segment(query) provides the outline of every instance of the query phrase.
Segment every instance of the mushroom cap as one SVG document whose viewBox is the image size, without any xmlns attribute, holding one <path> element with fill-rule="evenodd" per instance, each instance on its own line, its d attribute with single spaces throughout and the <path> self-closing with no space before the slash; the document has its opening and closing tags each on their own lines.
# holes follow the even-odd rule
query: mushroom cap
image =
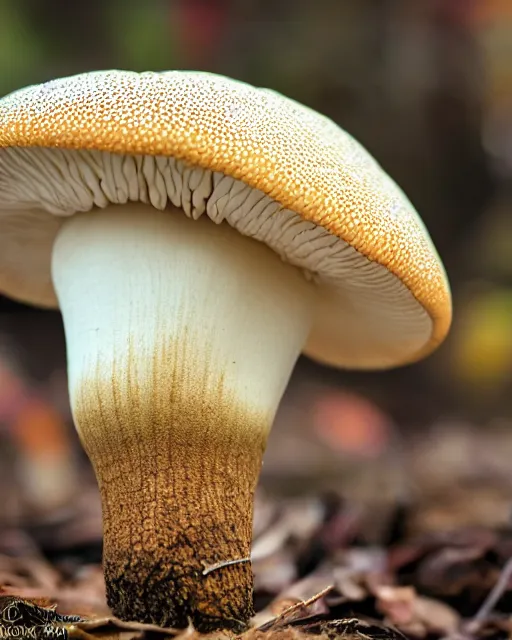
<svg viewBox="0 0 512 640">
<path fill-rule="evenodd" d="M 23 89 L 0 99 L 0 290 L 12 297 L 43 306 L 58 307 L 50 272 L 52 244 L 65 215 L 136 199 L 164 209 L 169 201 L 180 204 L 188 216 L 208 215 L 215 222 L 225 221 L 246 235 L 267 243 L 285 260 L 301 268 L 319 289 L 314 324 L 304 351 L 313 358 L 334 366 L 357 368 L 384 368 L 414 361 L 428 355 L 446 337 L 451 321 L 451 296 L 443 265 L 418 214 L 402 191 L 357 141 L 326 117 L 278 93 L 208 73 L 175 71 L 162 73 L 107 71 L 87 73 Z"/>
</svg>

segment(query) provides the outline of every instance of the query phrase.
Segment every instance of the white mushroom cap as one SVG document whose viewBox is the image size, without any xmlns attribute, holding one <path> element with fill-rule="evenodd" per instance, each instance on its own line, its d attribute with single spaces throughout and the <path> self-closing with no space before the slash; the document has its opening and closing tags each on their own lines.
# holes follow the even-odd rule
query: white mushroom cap
<svg viewBox="0 0 512 640">
<path fill-rule="evenodd" d="M 114 203 L 141 201 L 163 210 L 169 202 L 181 208 L 189 218 L 207 216 L 216 223 L 224 221 L 241 233 L 267 244 L 285 260 L 301 269 L 315 282 L 319 293 L 313 327 L 304 351 L 314 358 L 333 365 L 358 368 L 381 368 L 414 361 L 430 353 L 445 337 L 451 321 L 451 297 L 443 267 L 424 225 L 406 196 L 373 159 L 352 137 L 329 119 L 281 95 L 215 75 L 191 72 L 142 73 L 111 71 L 84 74 L 21 90 L 0 101 L 0 290 L 17 299 L 45 306 L 58 306 L 50 274 L 52 245 L 65 216 Z"/>
</svg>

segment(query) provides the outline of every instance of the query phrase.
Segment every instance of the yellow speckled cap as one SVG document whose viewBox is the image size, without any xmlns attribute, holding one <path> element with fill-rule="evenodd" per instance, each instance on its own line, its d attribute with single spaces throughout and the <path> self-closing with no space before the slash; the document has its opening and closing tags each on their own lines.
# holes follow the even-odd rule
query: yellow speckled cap
<svg viewBox="0 0 512 640">
<path fill-rule="evenodd" d="M 424 226 L 408 199 L 361 145 L 329 119 L 274 92 L 210 74 L 191 72 L 142 73 L 110 71 L 89 73 L 23 89 L 0 100 L 0 290 L 13 297 L 48 306 L 57 305 L 50 275 L 51 248 L 63 216 L 96 207 L 138 199 L 162 208 L 175 199 L 191 217 L 207 214 L 217 222 L 224 220 L 248 236 L 267 243 L 284 258 L 304 270 L 318 286 L 319 296 L 315 325 L 305 350 L 314 358 L 338 366 L 380 368 L 410 362 L 429 354 L 444 338 L 451 323 L 451 297 L 443 266 Z"/>
</svg>

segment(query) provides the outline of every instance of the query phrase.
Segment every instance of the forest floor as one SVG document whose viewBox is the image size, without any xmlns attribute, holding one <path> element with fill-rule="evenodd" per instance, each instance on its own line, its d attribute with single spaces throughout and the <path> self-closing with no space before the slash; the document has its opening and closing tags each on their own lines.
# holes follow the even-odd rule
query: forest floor
<svg viewBox="0 0 512 640">
<path fill-rule="evenodd" d="M 392 640 L 405 637 L 418 640 L 498 640 L 512 637 L 512 479 L 503 475 L 509 458 L 504 444 L 494 443 L 501 454 L 487 454 L 491 435 L 469 430 L 462 438 L 481 438 L 487 445 L 475 442 L 447 442 L 446 449 L 436 449 L 429 473 L 420 474 L 421 460 L 410 460 L 409 468 L 416 469 L 415 490 L 396 499 L 370 502 L 344 496 L 333 490 L 313 489 L 306 495 L 279 495 L 268 488 L 259 492 L 256 500 L 253 555 L 256 614 L 246 640 L 299 638 L 306 637 Z M 169 635 L 196 636 L 192 629 L 178 632 L 122 623 L 111 617 L 106 604 L 101 566 L 101 518 L 96 490 L 92 481 L 68 511 L 38 523 L 0 527 L 0 610 L 12 594 L 43 607 L 56 605 L 58 614 L 81 615 L 87 622 L 66 625 L 71 636 L 122 640 Z M 459 452 L 465 450 L 465 467 L 448 454 L 448 450 Z"/>
</svg>

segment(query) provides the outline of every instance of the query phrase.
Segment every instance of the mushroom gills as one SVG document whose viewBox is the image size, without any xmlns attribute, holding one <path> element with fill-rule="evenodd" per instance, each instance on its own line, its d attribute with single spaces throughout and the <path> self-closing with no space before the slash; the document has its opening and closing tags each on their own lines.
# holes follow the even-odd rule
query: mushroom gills
<svg viewBox="0 0 512 640">
<path fill-rule="evenodd" d="M 382 368 L 409 361 L 410 357 L 430 341 L 433 326 L 431 317 L 404 283 L 382 264 L 365 256 L 337 235 L 330 233 L 320 221 L 307 220 L 272 197 L 238 179 L 190 164 L 171 156 L 127 155 L 98 151 L 36 147 L 0 148 L 0 218 L 4 243 L 0 268 L 0 287 L 14 298 L 46 306 L 58 306 L 49 273 L 50 253 L 61 221 L 78 212 L 141 201 L 163 211 L 172 204 L 185 215 L 194 219 L 205 217 L 218 224 L 226 222 L 240 233 L 267 245 L 287 262 L 304 271 L 305 276 L 319 285 L 314 325 L 304 351 L 316 360 L 350 368 Z M 396 191 L 383 209 L 393 206 L 396 220 L 400 220 L 398 204 L 402 201 Z M 339 218 L 344 220 L 350 210 L 350 199 L 339 202 Z M 305 196 L 298 188 L 297 203 Z M 390 181 L 382 174 L 378 180 Z"/>
<path fill-rule="evenodd" d="M 164 212 L 142 203 L 130 203 L 73 215 L 64 221 L 53 246 L 52 275 L 64 321 L 68 356 L 70 398 L 78 432 L 95 469 L 102 496 L 104 523 L 104 557 L 109 603 L 118 616 L 170 626 L 186 626 L 190 618 L 200 630 L 226 626 L 226 619 L 246 622 L 252 611 L 249 563 L 232 564 L 203 575 L 203 568 L 250 555 L 253 496 L 268 432 L 297 357 L 309 335 L 314 309 L 314 289 L 299 270 L 285 263 L 265 245 L 241 235 L 225 223 L 215 224 L 205 217 L 194 221 L 170 204 Z"/>
</svg>

